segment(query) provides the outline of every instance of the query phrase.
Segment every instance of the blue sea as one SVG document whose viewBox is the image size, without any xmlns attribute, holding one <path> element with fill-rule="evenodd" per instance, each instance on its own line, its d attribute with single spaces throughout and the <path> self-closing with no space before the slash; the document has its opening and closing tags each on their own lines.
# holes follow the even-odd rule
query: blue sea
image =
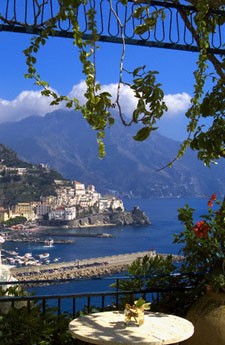
<svg viewBox="0 0 225 345">
<path fill-rule="evenodd" d="M 124 205 L 127 210 L 131 210 L 134 206 L 139 206 L 150 218 L 151 224 L 147 226 L 131 226 L 101 227 L 78 230 L 87 233 L 108 233 L 113 235 L 109 238 L 89 237 L 73 237 L 72 234 L 77 233 L 78 229 L 65 229 L 65 239 L 75 240 L 73 244 L 56 244 L 52 247 L 47 249 L 50 255 L 49 258 L 51 262 L 56 258 L 61 262 L 78 260 L 82 259 L 129 253 L 141 251 L 154 250 L 159 253 L 166 253 L 177 254 L 180 248 L 173 243 L 173 235 L 179 232 L 183 229 L 183 225 L 179 222 L 177 210 L 187 204 L 196 210 L 194 214 L 196 219 L 207 211 L 207 199 L 184 199 L 179 198 L 175 199 L 132 199 L 124 200 Z M 43 294 L 54 294 L 78 292 L 105 291 L 106 286 L 110 284 L 106 279 L 104 284 L 97 280 L 93 280 L 89 283 L 85 280 L 66 284 L 47 287 L 43 287 L 36 288 L 36 291 Z M 29 251 L 34 256 L 47 251 L 42 244 L 32 243 L 18 243 L 8 242 L 4 244 L 4 249 L 18 251 L 20 256 Z"/>
</svg>

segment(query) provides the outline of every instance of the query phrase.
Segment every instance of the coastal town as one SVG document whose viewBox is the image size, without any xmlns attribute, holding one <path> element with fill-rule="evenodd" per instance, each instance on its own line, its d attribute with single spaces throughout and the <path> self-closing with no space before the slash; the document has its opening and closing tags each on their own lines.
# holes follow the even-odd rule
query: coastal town
<svg viewBox="0 0 225 345">
<path fill-rule="evenodd" d="M 124 207 L 123 201 L 115 195 L 102 195 L 96 189 L 94 185 L 87 185 L 75 180 L 59 179 L 60 175 L 50 169 L 47 164 L 31 165 L 22 161 L 18 160 L 14 153 L 6 148 L 2 148 L 2 157 L 9 156 L 8 161 L 4 158 L 1 159 L 0 170 L 0 181 L 2 186 L 2 190 L 8 190 L 7 196 L 1 194 L 0 203 L 0 223 L 4 225 L 9 225 L 14 229 L 18 229 L 22 230 L 24 221 L 29 224 L 29 228 L 39 225 L 45 226 L 78 227 L 105 225 L 127 225 L 136 223 L 139 224 L 149 224 L 149 220 L 147 216 L 143 215 L 137 207 L 135 210 L 135 218 L 133 213 L 127 213 Z M 9 220 L 18 219 L 23 221 L 10 224 Z M 10 199 L 4 200 L 8 195 L 12 195 Z"/>
<path fill-rule="evenodd" d="M 107 209 L 124 211 L 124 206 L 122 200 L 113 196 L 103 196 L 95 190 L 95 186 L 89 184 L 86 188 L 83 183 L 77 181 L 59 180 L 55 180 L 55 195 L 41 196 L 40 201 L 22 202 L 17 203 L 10 208 L 5 209 L 4 207 L 0 207 L 0 223 L 19 216 L 23 216 L 30 222 L 34 221 L 47 220 L 52 221 L 56 220 L 65 221 L 74 220 L 90 213 L 101 213 Z M 14 167 L 9 169 L 19 176 L 22 174 L 26 174 L 26 168 L 16 168 Z M 9 171 L 8 166 L 3 168 Z"/>
<path fill-rule="evenodd" d="M 29 252 L 21 254 L 16 250 L 8 250 L 2 248 L 3 256 L 2 258 L 5 263 L 19 267 L 23 266 L 27 267 L 44 265 L 58 262 L 59 258 L 55 257 L 50 259 L 48 249 L 54 245 L 61 244 L 72 244 L 75 242 L 72 238 L 76 236 L 83 237 L 112 237 L 112 235 L 106 232 L 86 232 L 84 228 L 121 225 L 143 225 L 151 223 L 148 217 L 137 205 L 132 211 L 126 211 L 122 199 L 112 195 L 106 195 L 102 196 L 96 189 L 94 185 L 89 185 L 86 187 L 84 183 L 62 179 L 55 179 L 50 182 L 54 187 L 53 192 L 46 195 L 41 195 L 39 200 L 17 202 L 6 207 L 2 204 L 0 208 L 0 219 L 1 229 L 0 233 L 4 242 L 18 242 L 39 244 L 43 247 L 43 251 L 34 256 Z M 19 166 L 8 166 L 2 163 L 0 166 L 0 182 L 6 178 L 10 181 L 13 180 L 20 181 L 21 177 L 44 176 L 44 182 L 50 171 L 47 165 L 42 164 L 38 166 L 27 167 Z M 73 234 L 70 233 L 70 238 L 67 238 L 66 229 L 80 228 L 79 233 Z"/>
</svg>

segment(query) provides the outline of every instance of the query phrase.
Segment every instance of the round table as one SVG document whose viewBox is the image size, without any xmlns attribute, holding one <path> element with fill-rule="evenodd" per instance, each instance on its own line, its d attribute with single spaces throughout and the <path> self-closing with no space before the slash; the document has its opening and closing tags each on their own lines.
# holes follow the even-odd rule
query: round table
<svg viewBox="0 0 225 345">
<path fill-rule="evenodd" d="M 174 344 L 189 338 L 193 335 L 194 329 L 192 323 L 185 319 L 177 316 L 160 313 L 154 313 L 150 312 L 145 315 L 145 320 L 143 325 L 139 326 L 132 322 L 125 325 L 123 312 L 115 311 L 111 311 L 109 312 L 103 312 L 91 314 L 77 318 L 70 322 L 69 327 L 71 334 L 75 339 L 79 339 L 87 343 L 105 345 L 127 345 L 131 344 L 144 345 L 151 345 Z"/>
</svg>

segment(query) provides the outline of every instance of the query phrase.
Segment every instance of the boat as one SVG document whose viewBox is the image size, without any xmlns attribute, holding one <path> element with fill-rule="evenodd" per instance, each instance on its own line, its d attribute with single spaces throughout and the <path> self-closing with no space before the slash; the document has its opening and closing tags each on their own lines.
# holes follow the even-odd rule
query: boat
<svg viewBox="0 0 225 345">
<path fill-rule="evenodd" d="M 14 256 L 18 255 L 18 252 L 14 251 L 9 251 L 11 250 L 5 252 L 8 254 Z"/>
<path fill-rule="evenodd" d="M 28 252 L 24 254 L 24 259 L 26 260 L 27 259 L 31 259 L 32 257 L 32 253 L 31 253 Z"/>
<path fill-rule="evenodd" d="M 99 233 L 98 232 L 97 237 L 105 238 L 109 238 L 113 237 L 112 234 L 106 233 Z"/>
<path fill-rule="evenodd" d="M 44 241 L 44 246 L 47 247 L 52 247 L 54 243 L 54 240 L 51 238 L 47 239 Z"/>
<path fill-rule="evenodd" d="M 47 253 L 42 253 L 37 256 L 41 259 L 45 259 L 48 258 L 50 254 L 46 252 Z"/>
<path fill-rule="evenodd" d="M 38 265 L 39 261 L 38 263 L 38 260 L 36 260 L 32 259 L 32 260 L 25 261 L 23 264 L 26 266 L 34 266 Z"/>
<path fill-rule="evenodd" d="M 7 260 L 10 264 L 14 264 L 16 260 L 14 259 L 16 258 L 8 257 Z"/>
</svg>

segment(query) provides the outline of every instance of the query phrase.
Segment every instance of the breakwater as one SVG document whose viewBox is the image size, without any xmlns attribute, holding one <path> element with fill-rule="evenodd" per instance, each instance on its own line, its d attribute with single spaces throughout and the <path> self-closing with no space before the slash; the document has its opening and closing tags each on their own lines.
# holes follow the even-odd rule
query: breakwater
<svg viewBox="0 0 225 345">
<path fill-rule="evenodd" d="M 138 258 L 142 258 L 147 255 L 153 257 L 157 255 L 155 251 L 145 251 L 143 252 L 137 252 L 129 254 L 125 254 L 109 256 L 87 259 L 79 260 L 68 262 L 64 262 L 45 265 L 39 266 L 35 266 L 16 268 L 11 268 L 11 273 L 14 278 L 19 281 L 38 280 L 38 281 L 52 279 L 54 280 L 59 279 L 77 278 L 96 277 L 110 275 L 126 271 L 129 265 Z M 174 255 L 174 261 L 181 260 L 181 257 Z M 167 254 L 158 254 L 162 256 L 167 256 Z"/>
</svg>

